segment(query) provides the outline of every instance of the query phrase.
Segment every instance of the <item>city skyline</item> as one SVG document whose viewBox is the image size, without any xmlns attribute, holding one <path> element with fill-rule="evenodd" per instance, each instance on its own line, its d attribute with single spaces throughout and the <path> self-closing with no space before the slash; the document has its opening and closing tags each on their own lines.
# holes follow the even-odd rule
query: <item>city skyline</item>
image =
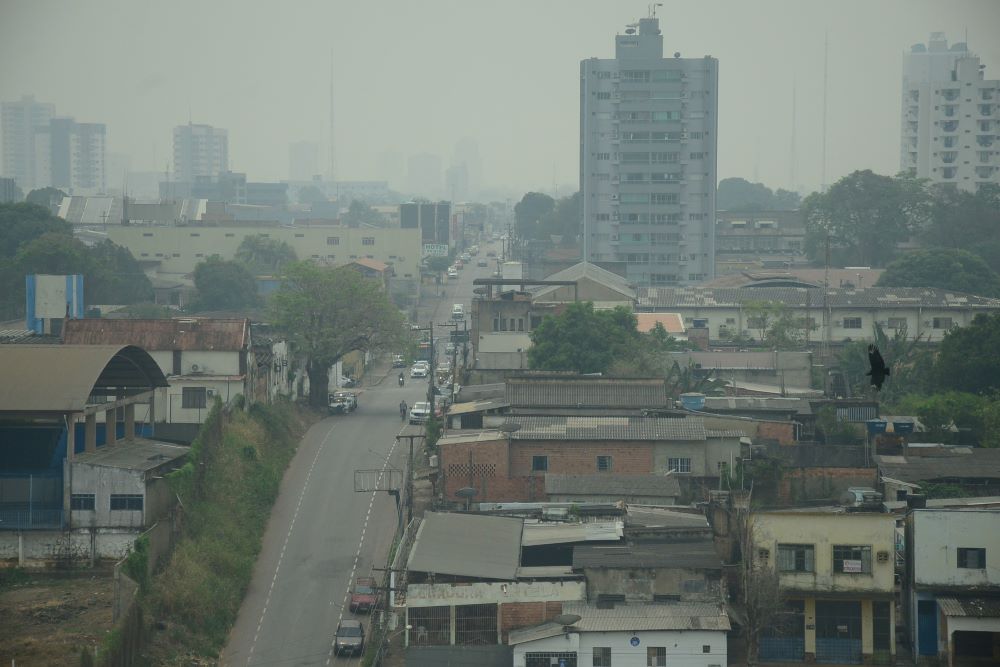
<svg viewBox="0 0 1000 667">
<path fill-rule="evenodd" d="M 230 131 L 230 168 L 262 181 L 287 179 L 288 145 L 306 140 L 328 147 L 331 48 L 333 53 L 338 180 L 389 179 L 382 155 L 397 154 L 404 172 L 409 155 L 449 156 L 463 136 L 478 143 L 486 189 L 529 190 L 578 183 L 579 60 L 613 54 L 613 34 L 646 14 L 646 6 L 590 2 L 508 3 L 501 8 L 474 3 L 423 2 L 418 6 L 392 1 L 375 5 L 298 4 L 278 15 L 258 5 L 219 3 L 200 8 L 197 22 L 188 21 L 185 1 L 167 8 L 118 2 L 98 2 L 80 5 L 9 3 L 0 12 L 0 101 L 15 101 L 26 95 L 54 105 L 59 113 L 106 124 L 108 152 L 127 155 L 134 171 L 162 172 L 171 159 L 171 129 L 191 119 Z M 901 59 L 910 46 L 941 30 L 952 41 L 965 41 L 982 59 L 988 79 L 1000 68 L 1000 44 L 992 38 L 1000 19 L 1000 5 L 982 0 L 943 4 L 930 2 L 840 3 L 836 6 L 776 0 L 748 5 L 678 2 L 659 8 L 666 53 L 719 59 L 719 178 L 738 176 L 777 187 L 811 190 L 820 185 L 823 44 L 829 40 L 827 182 L 864 167 L 892 175 L 899 169 Z M 128 29 L 116 40 L 92 41 L 86 37 L 111 14 Z M 796 90 L 795 183 L 791 183 L 792 89 Z M 203 49 L 180 50 L 170 47 L 180 28 Z M 46 41 L 32 37 L 44 29 Z"/>
</svg>

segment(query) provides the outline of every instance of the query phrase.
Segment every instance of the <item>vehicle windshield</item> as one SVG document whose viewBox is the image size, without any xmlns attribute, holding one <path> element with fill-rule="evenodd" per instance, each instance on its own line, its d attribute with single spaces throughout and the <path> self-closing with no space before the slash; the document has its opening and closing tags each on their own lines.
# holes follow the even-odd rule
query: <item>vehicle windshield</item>
<svg viewBox="0 0 1000 667">
<path fill-rule="evenodd" d="M 368 586 L 357 586 L 355 593 L 361 595 L 370 595 L 374 594 L 374 590 Z"/>
<path fill-rule="evenodd" d="M 362 637 L 362 631 L 360 627 L 341 627 L 338 633 L 338 636 L 345 637 Z"/>
</svg>

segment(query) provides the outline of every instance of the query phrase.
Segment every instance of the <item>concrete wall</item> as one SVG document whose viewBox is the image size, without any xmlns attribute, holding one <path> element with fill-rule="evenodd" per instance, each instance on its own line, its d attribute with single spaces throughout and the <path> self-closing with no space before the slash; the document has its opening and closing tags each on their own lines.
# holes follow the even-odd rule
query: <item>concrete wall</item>
<svg viewBox="0 0 1000 667">
<path fill-rule="evenodd" d="M 678 595 L 682 601 L 722 602 L 723 596 L 720 573 L 693 569 L 667 567 L 653 568 L 601 567 L 603 568 L 584 568 L 589 599 L 594 602 L 601 594 L 625 595 L 628 602 L 654 602 L 654 595 Z"/>
<path fill-rule="evenodd" d="M 914 540 L 918 547 L 913 550 L 912 558 L 914 581 L 916 585 L 1000 587 L 1000 510 L 932 510 L 922 509 L 913 511 L 911 518 Z M 957 553 L 958 548 L 986 548 L 986 567 L 982 569 L 958 568 Z"/>
<path fill-rule="evenodd" d="M 473 583 L 459 585 L 445 584 L 408 584 L 406 592 L 406 606 L 411 607 L 433 607 L 447 605 L 529 603 L 543 601 L 547 602 L 582 601 L 586 599 L 586 585 L 584 581 L 537 581 L 533 582 Z"/>
<path fill-rule="evenodd" d="M 105 559 L 118 560 L 128 554 L 141 529 L 107 528 L 83 529 L 67 531 L 26 531 L 22 532 L 0 531 L 0 566 L 20 564 L 24 566 L 41 567 L 57 565 L 75 561 L 88 562 L 92 559 Z"/>
<path fill-rule="evenodd" d="M 796 468 L 783 470 L 778 492 L 778 498 L 781 503 L 792 505 L 806 500 L 837 499 L 851 487 L 875 487 L 876 480 L 875 469 L 869 468 L 846 468 L 820 467 L 818 468 Z"/>
<path fill-rule="evenodd" d="M 581 503 L 585 502 L 594 503 L 612 503 L 620 501 L 635 504 L 664 505 L 674 505 L 677 501 L 677 496 L 650 496 L 623 494 L 606 495 L 587 493 L 586 489 L 581 489 L 579 493 L 549 494 L 548 499 L 551 502 Z"/>
<path fill-rule="evenodd" d="M 612 663 L 616 667 L 647 667 L 647 647 L 666 647 L 667 665 L 674 667 L 702 667 L 723 666 L 727 664 L 727 640 L 725 631 L 688 630 L 684 631 L 593 632 L 560 634 L 554 637 L 519 644 L 514 647 L 514 667 L 526 667 L 525 653 L 576 652 L 578 667 L 592 667 L 594 647 L 611 647 Z M 634 639 L 638 639 L 638 645 L 632 646 Z M 704 646 L 709 646 L 709 652 L 704 652 Z"/>
<path fill-rule="evenodd" d="M 81 463 L 72 463 L 72 494 L 95 494 L 95 510 L 72 510 L 72 526 L 77 528 L 94 527 L 142 528 L 146 526 L 145 515 L 145 499 L 146 487 L 143 473 L 133 470 Z M 138 494 L 144 496 L 144 510 L 110 510 L 110 498 L 111 494 Z"/>
<path fill-rule="evenodd" d="M 718 477 L 721 463 L 729 465 L 732 461 L 740 458 L 740 442 L 735 438 L 727 438 L 721 439 L 711 438 L 703 442 L 659 441 L 655 443 L 653 472 L 666 472 L 669 468 L 669 458 L 691 458 L 691 473 L 678 473 L 696 477 Z"/>
</svg>

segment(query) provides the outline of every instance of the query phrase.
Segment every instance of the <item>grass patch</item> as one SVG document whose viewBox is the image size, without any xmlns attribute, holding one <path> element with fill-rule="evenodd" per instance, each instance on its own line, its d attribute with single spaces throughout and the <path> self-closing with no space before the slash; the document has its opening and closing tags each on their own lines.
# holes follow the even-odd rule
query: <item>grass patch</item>
<svg viewBox="0 0 1000 667">
<path fill-rule="evenodd" d="M 254 405 L 247 413 L 239 409 L 224 417 L 217 405 L 192 447 L 187 464 L 171 475 L 170 481 L 184 506 L 183 533 L 165 569 L 153 578 L 142 602 L 150 618 L 170 631 L 157 633 L 150 658 L 170 659 L 176 656 L 217 657 L 234 622 L 249 582 L 270 511 L 278 493 L 280 482 L 306 424 L 302 416 L 290 402 L 268 406 Z"/>
</svg>

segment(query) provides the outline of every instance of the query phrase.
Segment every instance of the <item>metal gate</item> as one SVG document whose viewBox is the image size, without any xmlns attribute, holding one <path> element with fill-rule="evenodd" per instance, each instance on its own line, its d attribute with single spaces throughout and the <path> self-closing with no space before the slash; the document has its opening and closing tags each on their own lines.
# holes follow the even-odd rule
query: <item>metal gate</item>
<svg viewBox="0 0 1000 667">
<path fill-rule="evenodd" d="M 918 653 L 922 656 L 938 656 L 937 610 L 937 604 L 935 600 L 918 600 Z"/>
<path fill-rule="evenodd" d="M 860 601 L 832 601 L 816 600 L 816 663 L 858 664 L 862 662 L 862 617 Z"/>
<path fill-rule="evenodd" d="M 763 661 L 784 662 L 803 662 L 805 655 L 804 620 L 804 600 L 791 600 L 786 603 L 787 611 L 766 636 L 762 636 L 759 643 L 759 659 Z"/>
</svg>

